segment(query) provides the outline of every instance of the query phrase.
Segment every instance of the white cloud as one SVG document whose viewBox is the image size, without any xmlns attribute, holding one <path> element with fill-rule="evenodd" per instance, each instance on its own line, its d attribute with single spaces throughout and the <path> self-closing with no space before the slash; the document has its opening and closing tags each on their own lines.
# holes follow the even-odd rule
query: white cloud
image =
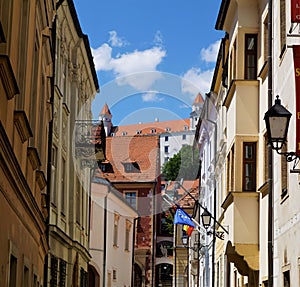
<svg viewBox="0 0 300 287">
<path fill-rule="evenodd" d="M 122 76 L 133 73 L 148 71 L 155 71 L 157 67 L 161 62 L 166 55 L 166 51 L 165 51 L 158 47 L 154 47 L 143 51 L 139 51 L 135 50 L 133 53 L 122 54 L 119 58 L 111 59 L 111 64 L 113 69 L 118 76 Z"/>
<path fill-rule="evenodd" d="M 213 70 L 209 70 L 203 71 L 202 72 L 200 68 L 192 68 L 186 72 L 183 76 L 182 81 L 182 92 L 191 94 L 192 98 L 194 98 L 200 91 L 202 95 L 203 94 L 209 92 L 210 88 L 211 81 L 213 74 Z"/>
<path fill-rule="evenodd" d="M 220 40 L 217 41 L 209 46 L 209 47 L 205 49 L 201 49 L 200 56 L 201 54 L 201 59 L 205 61 L 206 62 L 215 62 L 217 58 L 217 55 L 219 50 L 220 44 Z"/>
<path fill-rule="evenodd" d="M 108 43 L 113 47 L 121 47 L 128 44 L 127 43 L 124 39 L 123 39 L 120 37 L 118 37 L 117 32 L 113 30 L 111 31 L 109 31 L 109 38 Z"/>
<path fill-rule="evenodd" d="M 161 31 L 158 30 L 155 35 L 154 38 L 154 44 L 158 46 L 162 46 L 163 44 L 163 36 L 161 32 Z"/>
<path fill-rule="evenodd" d="M 159 97 L 156 92 L 149 92 L 147 93 L 142 95 L 142 98 L 143 102 L 159 102 L 163 100 L 163 98 Z"/>
<path fill-rule="evenodd" d="M 106 71 L 111 70 L 111 66 L 112 48 L 106 43 L 96 49 L 92 49 L 92 53 L 94 58 L 95 67 L 97 71 L 103 70 Z"/>
<path fill-rule="evenodd" d="M 149 49 L 141 51 L 136 50 L 130 53 L 119 54 L 115 57 L 112 57 L 112 47 L 106 43 L 96 49 L 92 49 L 96 71 L 113 71 L 117 78 L 117 82 L 119 85 L 123 85 L 127 84 L 140 91 L 150 88 L 153 83 L 159 78 L 161 77 L 160 73 L 148 73 L 145 77 L 145 72 L 152 72 L 157 71 L 157 67 L 166 55 L 166 51 L 160 47 L 153 47 Z"/>
</svg>

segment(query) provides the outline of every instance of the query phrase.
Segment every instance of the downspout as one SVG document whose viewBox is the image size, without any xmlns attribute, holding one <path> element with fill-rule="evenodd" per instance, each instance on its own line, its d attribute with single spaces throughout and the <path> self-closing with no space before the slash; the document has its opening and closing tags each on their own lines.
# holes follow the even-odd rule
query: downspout
<svg viewBox="0 0 300 287">
<path fill-rule="evenodd" d="M 154 211 L 153 216 L 153 230 L 152 243 L 153 241 L 152 248 L 152 282 L 152 286 L 155 286 L 155 261 L 156 251 L 155 253 L 156 245 L 156 219 L 157 221 L 156 214 L 156 201 L 155 203 L 156 196 L 155 196 L 156 194 L 157 182 L 156 182 L 154 187 L 152 200 L 153 208 L 152 210 Z"/>
<path fill-rule="evenodd" d="M 215 254 L 216 236 L 216 229 L 215 231 L 216 226 L 216 222 L 217 221 L 213 220 L 213 232 L 212 251 L 212 286 L 214 287 L 215 285 Z M 214 164 L 216 169 L 217 150 L 217 123 L 212 121 L 207 117 L 207 121 L 214 125 L 214 148 L 215 158 L 215 162 Z M 216 184 L 216 176 L 214 173 L 214 177 L 213 184 L 214 182 L 213 203 L 213 210 L 214 218 L 216 218 L 217 214 L 217 210 L 216 199 L 217 195 Z M 210 101 L 210 93 L 208 93 L 207 96 Z"/>
<path fill-rule="evenodd" d="M 134 270 L 135 254 L 135 240 L 136 234 L 137 222 L 139 218 L 137 217 L 135 218 L 134 219 L 133 231 L 132 242 L 132 269 L 131 282 L 131 286 L 134 286 L 135 272 L 134 273 L 135 268 Z"/>
<path fill-rule="evenodd" d="M 108 192 L 108 193 L 104 198 L 104 222 L 103 239 L 103 275 L 102 273 L 103 281 L 103 287 L 105 287 L 106 281 L 106 264 L 107 246 L 107 198 L 110 192 L 110 188 Z"/>
<path fill-rule="evenodd" d="M 268 286 L 273 287 L 273 169 L 273 155 L 271 145 L 268 145 Z M 272 30 L 272 0 L 269 0 L 268 7 L 268 108 L 270 109 L 272 105 L 272 98 L 273 88 L 272 81 L 273 83 L 272 72 Z"/>
<path fill-rule="evenodd" d="M 200 286 L 200 273 L 199 275 L 200 269 L 200 255 L 201 237 L 200 233 L 198 233 L 198 237 L 197 256 L 197 286 Z M 199 176 L 198 193 L 198 201 L 200 201 L 201 183 L 201 172 L 202 162 L 199 158 Z M 198 208 L 198 221 L 200 224 L 201 220 L 201 215 L 200 208 Z"/>
</svg>

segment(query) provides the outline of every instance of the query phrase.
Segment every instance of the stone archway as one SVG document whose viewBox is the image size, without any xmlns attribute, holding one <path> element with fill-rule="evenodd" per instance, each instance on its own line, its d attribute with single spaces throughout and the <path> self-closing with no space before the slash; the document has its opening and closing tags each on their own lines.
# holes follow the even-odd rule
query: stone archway
<svg viewBox="0 0 300 287">
<path fill-rule="evenodd" d="M 99 287 L 100 285 L 100 276 L 95 268 L 91 265 L 89 265 L 88 268 L 88 277 L 89 277 L 88 281 L 89 283 L 88 282 L 89 287 Z"/>
</svg>

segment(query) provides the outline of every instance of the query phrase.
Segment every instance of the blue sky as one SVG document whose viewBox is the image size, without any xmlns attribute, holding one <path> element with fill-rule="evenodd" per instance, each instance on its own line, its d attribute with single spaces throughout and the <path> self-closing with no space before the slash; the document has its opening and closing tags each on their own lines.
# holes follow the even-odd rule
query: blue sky
<svg viewBox="0 0 300 287">
<path fill-rule="evenodd" d="M 217 53 L 219 49 L 219 42 L 225 33 L 214 29 L 221 0 L 190 0 L 186 1 L 178 0 L 171 1 L 165 0 L 153 0 L 149 1 L 139 0 L 111 0 L 107 1 L 93 0 L 74 0 L 77 13 L 83 32 L 88 35 L 91 46 L 100 86 L 100 94 L 97 94 L 92 107 L 94 118 L 97 118 L 100 111 L 106 102 L 109 106 L 113 115 L 113 125 L 121 125 L 142 122 L 150 122 L 157 118 L 161 121 L 189 117 L 192 103 L 198 92 L 204 95 L 209 90 Z"/>
</svg>

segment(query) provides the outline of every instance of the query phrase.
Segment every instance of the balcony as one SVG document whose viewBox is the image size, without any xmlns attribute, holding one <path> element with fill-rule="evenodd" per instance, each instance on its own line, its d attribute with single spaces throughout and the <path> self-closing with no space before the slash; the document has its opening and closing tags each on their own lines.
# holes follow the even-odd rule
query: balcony
<svg viewBox="0 0 300 287">
<path fill-rule="evenodd" d="M 247 269 L 250 268 L 253 270 L 259 270 L 259 197 L 259 193 L 255 192 L 230 192 L 223 203 L 221 208 L 224 208 L 224 225 L 229 227 L 229 231 L 227 247 L 227 253 L 229 260 L 240 266 L 240 270 L 238 271 L 245 270 L 241 273 L 248 273 Z"/>
</svg>

